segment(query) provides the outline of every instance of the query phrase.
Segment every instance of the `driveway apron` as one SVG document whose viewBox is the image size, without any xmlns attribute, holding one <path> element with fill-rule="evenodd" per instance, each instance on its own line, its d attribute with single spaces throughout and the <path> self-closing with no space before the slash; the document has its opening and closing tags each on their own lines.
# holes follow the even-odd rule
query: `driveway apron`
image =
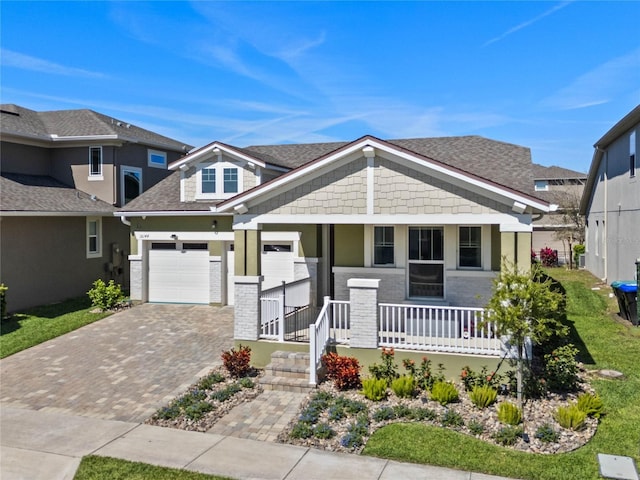
<svg viewBox="0 0 640 480">
<path fill-rule="evenodd" d="M 233 346 L 233 307 L 144 304 L 111 316 L 49 341 L 13 355 L 0 361 L 0 400 L 3 405 L 45 411 L 132 422 L 142 422 L 161 406 L 178 394 L 214 366 L 220 364 L 220 354 Z"/>
</svg>

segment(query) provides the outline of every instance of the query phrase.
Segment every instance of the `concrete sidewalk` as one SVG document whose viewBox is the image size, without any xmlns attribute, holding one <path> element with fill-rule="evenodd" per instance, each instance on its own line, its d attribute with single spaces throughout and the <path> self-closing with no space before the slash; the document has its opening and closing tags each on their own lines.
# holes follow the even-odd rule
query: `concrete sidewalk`
<svg viewBox="0 0 640 480">
<path fill-rule="evenodd" d="M 213 433 L 188 432 L 135 423 L 76 416 L 49 411 L 45 412 L 6 406 L 0 406 L 0 479 L 5 480 L 69 480 L 73 478 L 82 456 L 93 454 L 231 477 L 235 479 L 290 480 L 354 480 L 428 479 L 434 480 L 501 480 L 499 477 L 429 466 L 400 463 L 377 458 L 327 452 L 314 449 L 224 436 Z"/>
</svg>

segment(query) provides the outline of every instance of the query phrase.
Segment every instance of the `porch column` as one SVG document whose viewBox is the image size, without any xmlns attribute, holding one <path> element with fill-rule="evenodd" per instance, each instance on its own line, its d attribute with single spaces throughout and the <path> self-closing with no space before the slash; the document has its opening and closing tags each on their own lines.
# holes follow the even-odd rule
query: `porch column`
<svg viewBox="0 0 640 480">
<path fill-rule="evenodd" d="M 532 235 L 530 232 L 514 231 L 507 231 L 501 230 L 501 259 L 505 259 L 509 262 L 514 264 L 522 272 L 528 272 L 531 268 L 531 247 Z"/>
<path fill-rule="evenodd" d="M 350 279 L 346 282 L 350 293 L 350 346 L 356 348 L 378 348 L 378 304 L 377 300 L 380 281 L 379 279 Z"/>
<path fill-rule="evenodd" d="M 234 230 L 234 254 L 235 260 L 234 271 L 235 275 L 234 282 L 234 340 L 250 340 L 254 341 L 259 339 L 261 322 L 260 321 L 261 312 L 260 305 L 261 287 L 263 278 L 261 274 L 261 240 L 260 229 L 250 230 Z"/>
</svg>

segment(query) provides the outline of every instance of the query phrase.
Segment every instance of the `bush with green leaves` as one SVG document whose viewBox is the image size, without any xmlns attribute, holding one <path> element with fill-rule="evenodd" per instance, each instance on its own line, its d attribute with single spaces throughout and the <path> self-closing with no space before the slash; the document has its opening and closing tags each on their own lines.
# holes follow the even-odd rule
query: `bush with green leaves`
<svg viewBox="0 0 640 480">
<path fill-rule="evenodd" d="M 511 446 L 516 444 L 519 438 L 521 438 L 524 432 L 522 427 L 520 426 L 509 425 L 501 428 L 497 432 L 492 435 L 492 437 L 495 441 L 501 445 L 506 446 Z"/>
<path fill-rule="evenodd" d="M 550 424 L 546 423 L 537 428 L 535 435 L 535 438 L 539 439 L 542 443 L 554 443 L 558 441 L 560 437 L 560 435 Z"/>
<path fill-rule="evenodd" d="M 577 244 L 573 246 L 573 256 L 574 268 L 578 268 L 580 255 L 585 253 L 586 251 L 586 246 L 583 244 Z"/>
<path fill-rule="evenodd" d="M 571 392 L 576 390 L 579 384 L 578 365 L 576 358 L 578 351 L 572 344 L 567 344 L 553 350 L 551 353 L 544 355 L 544 378 L 546 378 L 549 390 L 556 392 Z"/>
<path fill-rule="evenodd" d="M 431 390 L 431 399 L 439 403 L 444 406 L 450 403 L 457 402 L 459 398 L 458 392 L 454 384 L 450 382 L 442 381 L 435 382 Z"/>
<path fill-rule="evenodd" d="M 488 372 L 488 368 L 486 365 L 481 367 L 481 371 L 475 372 L 470 366 L 464 366 L 461 371 L 460 377 L 465 387 L 465 391 L 470 391 L 477 386 L 490 386 L 496 389 L 500 384 L 503 377 L 495 372 Z"/>
<path fill-rule="evenodd" d="M 514 426 L 520 424 L 522 420 L 522 411 L 519 407 L 512 403 L 508 402 L 504 402 L 500 404 L 499 403 L 497 412 L 499 421 L 506 424 Z"/>
<path fill-rule="evenodd" d="M 414 396 L 415 387 L 414 382 L 414 376 L 404 375 L 393 380 L 391 384 L 391 389 L 398 397 L 403 398 L 409 398 Z"/>
<path fill-rule="evenodd" d="M 399 377 L 397 365 L 394 358 L 395 353 L 393 348 L 386 348 L 382 347 L 381 356 L 382 363 L 380 365 L 376 363 L 368 367 L 370 373 L 376 380 L 384 379 L 386 382 L 389 388 L 394 380 Z"/>
<path fill-rule="evenodd" d="M 442 426 L 447 427 L 451 427 L 456 428 L 464 426 L 464 420 L 461 414 L 453 409 L 447 409 L 445 413 L 441 417 L 441 422 Z"/>
<path fill-rule="evenodd" d="M 293 427 L 289 435 L 291 438 L 300 439 L 306 439 L 312 437 L 314 433 L 313 427 L 309 423 L 303 422 L 297 422 Z"/>
<path fill-rule="evenodd" d="M 604 406 L 602 401 L 600 397 L 596 394 L 587 393 L 583 393 L 578 396 L 576 407 L 582 411 L 587 414 L 587 416 L 595 418 L 600 418 L 600 416 L 604 414 Z"/>
<path fill-rule="evenodd" d="M 383 378 L 378 379 L 376 378 L 367 378 L 362 381 L 362 394 L 368 399 L 374 401 L 380 401 L 386 398 L 387 394 L 387 385 L 388 387 L 387 379 Z"/>
<path fill-rule="evenodd" d="M 420 365 L 418 367 L 413 359 L 403 359 L 403 366 L 411 376 L 414 377 L 415 383 L 417 387 L 425 391 L 430 391 L 434 383 L 438 381 L 445 381 L 444 366 L 441 362 L 438 366 L 438 372 L 433 374 L 431 367 L 431 360 L 429 360 L 427 356 L 423 356 Z"/>
<path fill-rule="evenodd" d="M 112 310 L 122 302 L 125 298 L 120 285 L 111 280 L 106 284 L 101 278 L 93 282 L 93 288 L 88 291 L 87 294 L 92 302 L 92 306 L 99 308 L 103 311 Z"/>
<path fill-rule="evenodd" d="M 396 416 L 393 408 L 388 406 L 384 406 L 374 412 L 372 417 L 374 421 L 378 422 L 391 420 L 396 418 Z"/>
<path fill-rule="evenodd" d="M 313 429 L 313 434 L 316 438 L 321 439 L 327 439 L 331 438 L 335 436 L 335 432 L 328 423 L 318 423 Z"/>
<path fill-rule="evenodd" d="M 205 390 L 212 390 L 213 386 L 223 381 L 224 381 L 224 376 L 217 372 L 214 372 L 202 378 L 201 378 L 197 385 L 197 388 Z"/>
<path fill-rule="evenodd" d="M 6 299 L 8 287 L 4 284 L 0 282 L 0 320 L 4 319 L 6 317 L 7 305 L 7 301 Z"/>
<path fill-rule="evenodd" d="M 554 413 L 554 418 L 562 428 L 576 431 L 580 430 L 584 427 L 587 414 L 578 408 L 577 404 L 572 404 L 565 407 L 562 406 L 558 407 Z"/>
<path fill-rule="evenodd" d="M 476 436 L 481 435 L 484 431 L 485 428 L 483 424 L 477 420 L 473 419 L 469 421 L 468 425 L 467 425 L 471 434 Z"/>
<path fill-rule="evenodd" d="M 356 422 L 349 425 L 347 432 L 341 439 L 341 446 L 352 449 L 358 448 L 364 444 L 364 437 L 368 435 L 369 423 L 367 415 L 362 414 L 357 417 Z"/>
<path fill-rule="evenodd" d="M 475 386 L 469 394 L 469 398 L 476 407 L 483 409 L 489 406 L 495 402 L 497 397 L 497 390 L 492 387 L 488 385 L 484 385 L 480 386 Z"/>
<path fill-rule="evenodd" d="M 428 408 L 418 407 L 414 407 L 416 408 L 412 408 L 407 417 L 410 420 L 420 421 L 429 420 L 434 420 L 437 418 L 437 414 L 435 411 Z"/>
</svg>

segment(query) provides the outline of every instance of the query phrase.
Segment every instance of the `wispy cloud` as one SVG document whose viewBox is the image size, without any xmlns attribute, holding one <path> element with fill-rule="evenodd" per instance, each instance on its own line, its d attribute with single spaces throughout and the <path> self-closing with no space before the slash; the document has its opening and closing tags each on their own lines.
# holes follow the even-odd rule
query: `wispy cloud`
<svg viewBox="0 0 640 480">
<path fill-rule="evenodd" d="M 4 49 L 0 49 L 0 61 L 3 66 L 46 73 L 51 74 L 75 77 L 92 78 L 104 78 L 107 76 L 102 73 L 63 65 L 39 58 L 31 56 L 10 50 Z"/>
<path fill-rule="evenodd" d="M 626 94 L 628 90 L 637 92 L 637 86 L 640 82 L 640 47 L 629 53 L 606 62 L 592 70 L 580 76 L 570 84 L 562 88 L 552 95 L 542 100 L 541 106 L 557 110 L 572 110 L 604 104 L 621 95 Z"/>
<path fill-rule="evenodd" d="M 509 29 L 502 34 L 486 42 L 481 46 L 485 47 L 489 45 L 502 40 L 512 34 L 532 25 L 533 24 L 567 6 L 572 2 L 567 1 L 554 6 L 541 14 L 531 19 L 521 23 Z"/>
</svg>

